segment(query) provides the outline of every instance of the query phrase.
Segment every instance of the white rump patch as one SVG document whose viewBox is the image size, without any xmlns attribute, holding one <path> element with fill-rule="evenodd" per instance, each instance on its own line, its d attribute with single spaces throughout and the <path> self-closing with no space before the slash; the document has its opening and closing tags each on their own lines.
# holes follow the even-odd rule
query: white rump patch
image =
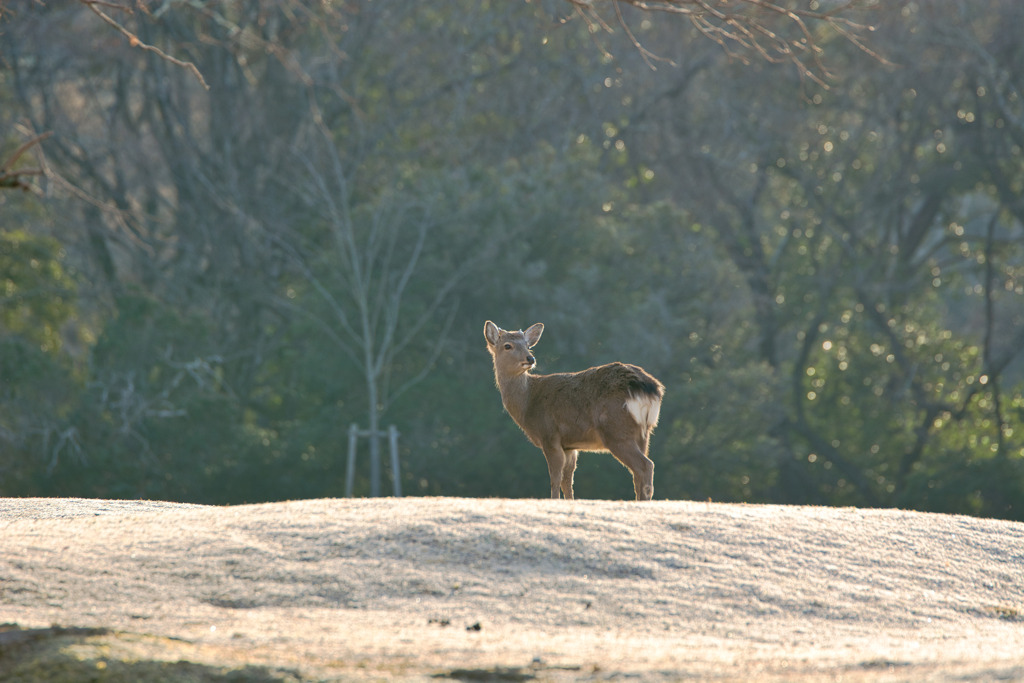
<svg viewBox="0 0 1024 683">
<path fill-rule="evenodd" d="M 658 424 L 661 402 L 659 398 L 652 396 L 642 395 L 640 396 L 632 396 L 625 401 L 624 406 L 637 423 L 648 431 L 654 428 Z"/>
</svg>

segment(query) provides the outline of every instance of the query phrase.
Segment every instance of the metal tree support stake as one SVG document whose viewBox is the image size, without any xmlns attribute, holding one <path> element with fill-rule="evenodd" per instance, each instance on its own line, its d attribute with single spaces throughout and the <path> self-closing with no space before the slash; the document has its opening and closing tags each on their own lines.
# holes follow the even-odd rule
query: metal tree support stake
<svg viewBox="0 0 1024 683">
<path fill-rule="evenodd" d="M 398 453 L 398 438 L 400 433 L 395 425 L 391 425 L 386 431 L 380 431 L 360 430 L 357 424 L 351 423 L 349 430 L 348 456 L 346 468 L 345 497 L 353 497 L 353 490 L 355 474 L 355 463 L 358 439 L 362 437 L 376 440 L 386 436 L 389 442 L 392 474 L 393 492 L 393 497 L 401 497 L 400 471 Z M 380 495 L 380 473 L 379 448 L 371 448 L 371 496 L 375 497 Z"/>
</svg>

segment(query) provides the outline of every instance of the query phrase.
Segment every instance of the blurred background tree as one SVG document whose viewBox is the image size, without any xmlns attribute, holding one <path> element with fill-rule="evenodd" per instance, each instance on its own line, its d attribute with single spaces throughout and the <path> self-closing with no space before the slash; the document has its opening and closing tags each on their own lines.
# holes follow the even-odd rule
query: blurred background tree
<svg viewBox="0 0 1024 683">
<path fill-rule="evenodd" d="M 235 0 L 214 5 L 146 4 L 115 19 L 150 50 L 141 50 L 79 3 L 31 3 L 2 14 L 0 54 L 0 158 L 22 191 L 0 191 L 0 495 L 117 496 L 227 503 L 340 495 L 349 423 L 398 424 L 406 494 L 539 497 L 547 489 L 544 462 L 502 410 L 480 334 L 485 318 L 513 328 L 543 320 L 549 332 L 536 350 L 543 373 L 620 360 L 641 363 L 669 387 L 653 446 L 660 498 L 904 507 L 1024 519 L 1024 203 L 1024 54 L 1013 27 L 1024 24 L 1024 7 L 1013 1 L 842 5 L 840 15 L 764 15 L 765 3 L 748 2 L 738 25 L 704 13 L 642 11 L 625 3 L 318 3 Z M 576 490 L 585 497 L 630 498 L 630 478 L 609 456 L 582 458 Z M 782 44 L 761 33 L 742 42 L 744 26 L 771 26 Z M 361 462 L 357 492 L 369 492 L 369 472 Z"/>
</svg>

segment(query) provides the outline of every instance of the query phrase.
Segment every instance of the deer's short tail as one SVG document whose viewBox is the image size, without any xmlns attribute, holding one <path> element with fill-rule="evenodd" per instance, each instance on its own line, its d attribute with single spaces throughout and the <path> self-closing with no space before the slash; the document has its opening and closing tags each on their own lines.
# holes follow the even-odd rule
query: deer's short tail
<svg viewBox="0 0 1024 683">
<path fill-rule="evenodd" d="M 650 432 L 658 423 L 660 413 L 661 401 L 661 396 L 657 393 L 652 394 L 644 393 L 640 393 L 635 395 L 631 395 L 625 402 L 625 407 L 633 418 L 646 432 Z"/>
<path fill-rule="evenodd" d="M 664 394 L 664 387 L 656 378 L 637 366 L 627 366 L 631 372 L 629 392 L 629 397 L 625 403 L 625 407 L 636 421 L 646 432 L 650 432 L 658 423 L 662 398 Z"/>
</svg>

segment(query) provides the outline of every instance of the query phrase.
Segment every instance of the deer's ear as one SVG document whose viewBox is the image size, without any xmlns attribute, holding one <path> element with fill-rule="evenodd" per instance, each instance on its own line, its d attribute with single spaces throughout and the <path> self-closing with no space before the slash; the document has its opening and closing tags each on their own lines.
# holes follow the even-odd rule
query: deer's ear
<svg viewBox="0 0 1024 683">
<path fill-rule="evenodd" d="M 524 333 L 528 347 L 531 348 L 538 343 L 544 329 L 544 325 L 541 323 L 536 323 L 528 328 Z"/>
<path fill-rule="evenodd" d="M 485 322 L 484 333 L 485 338 L 489 344 L 493 346 L 497 344 L 500 330 L 494 323 L 489 320 Z"/>
</svg>

